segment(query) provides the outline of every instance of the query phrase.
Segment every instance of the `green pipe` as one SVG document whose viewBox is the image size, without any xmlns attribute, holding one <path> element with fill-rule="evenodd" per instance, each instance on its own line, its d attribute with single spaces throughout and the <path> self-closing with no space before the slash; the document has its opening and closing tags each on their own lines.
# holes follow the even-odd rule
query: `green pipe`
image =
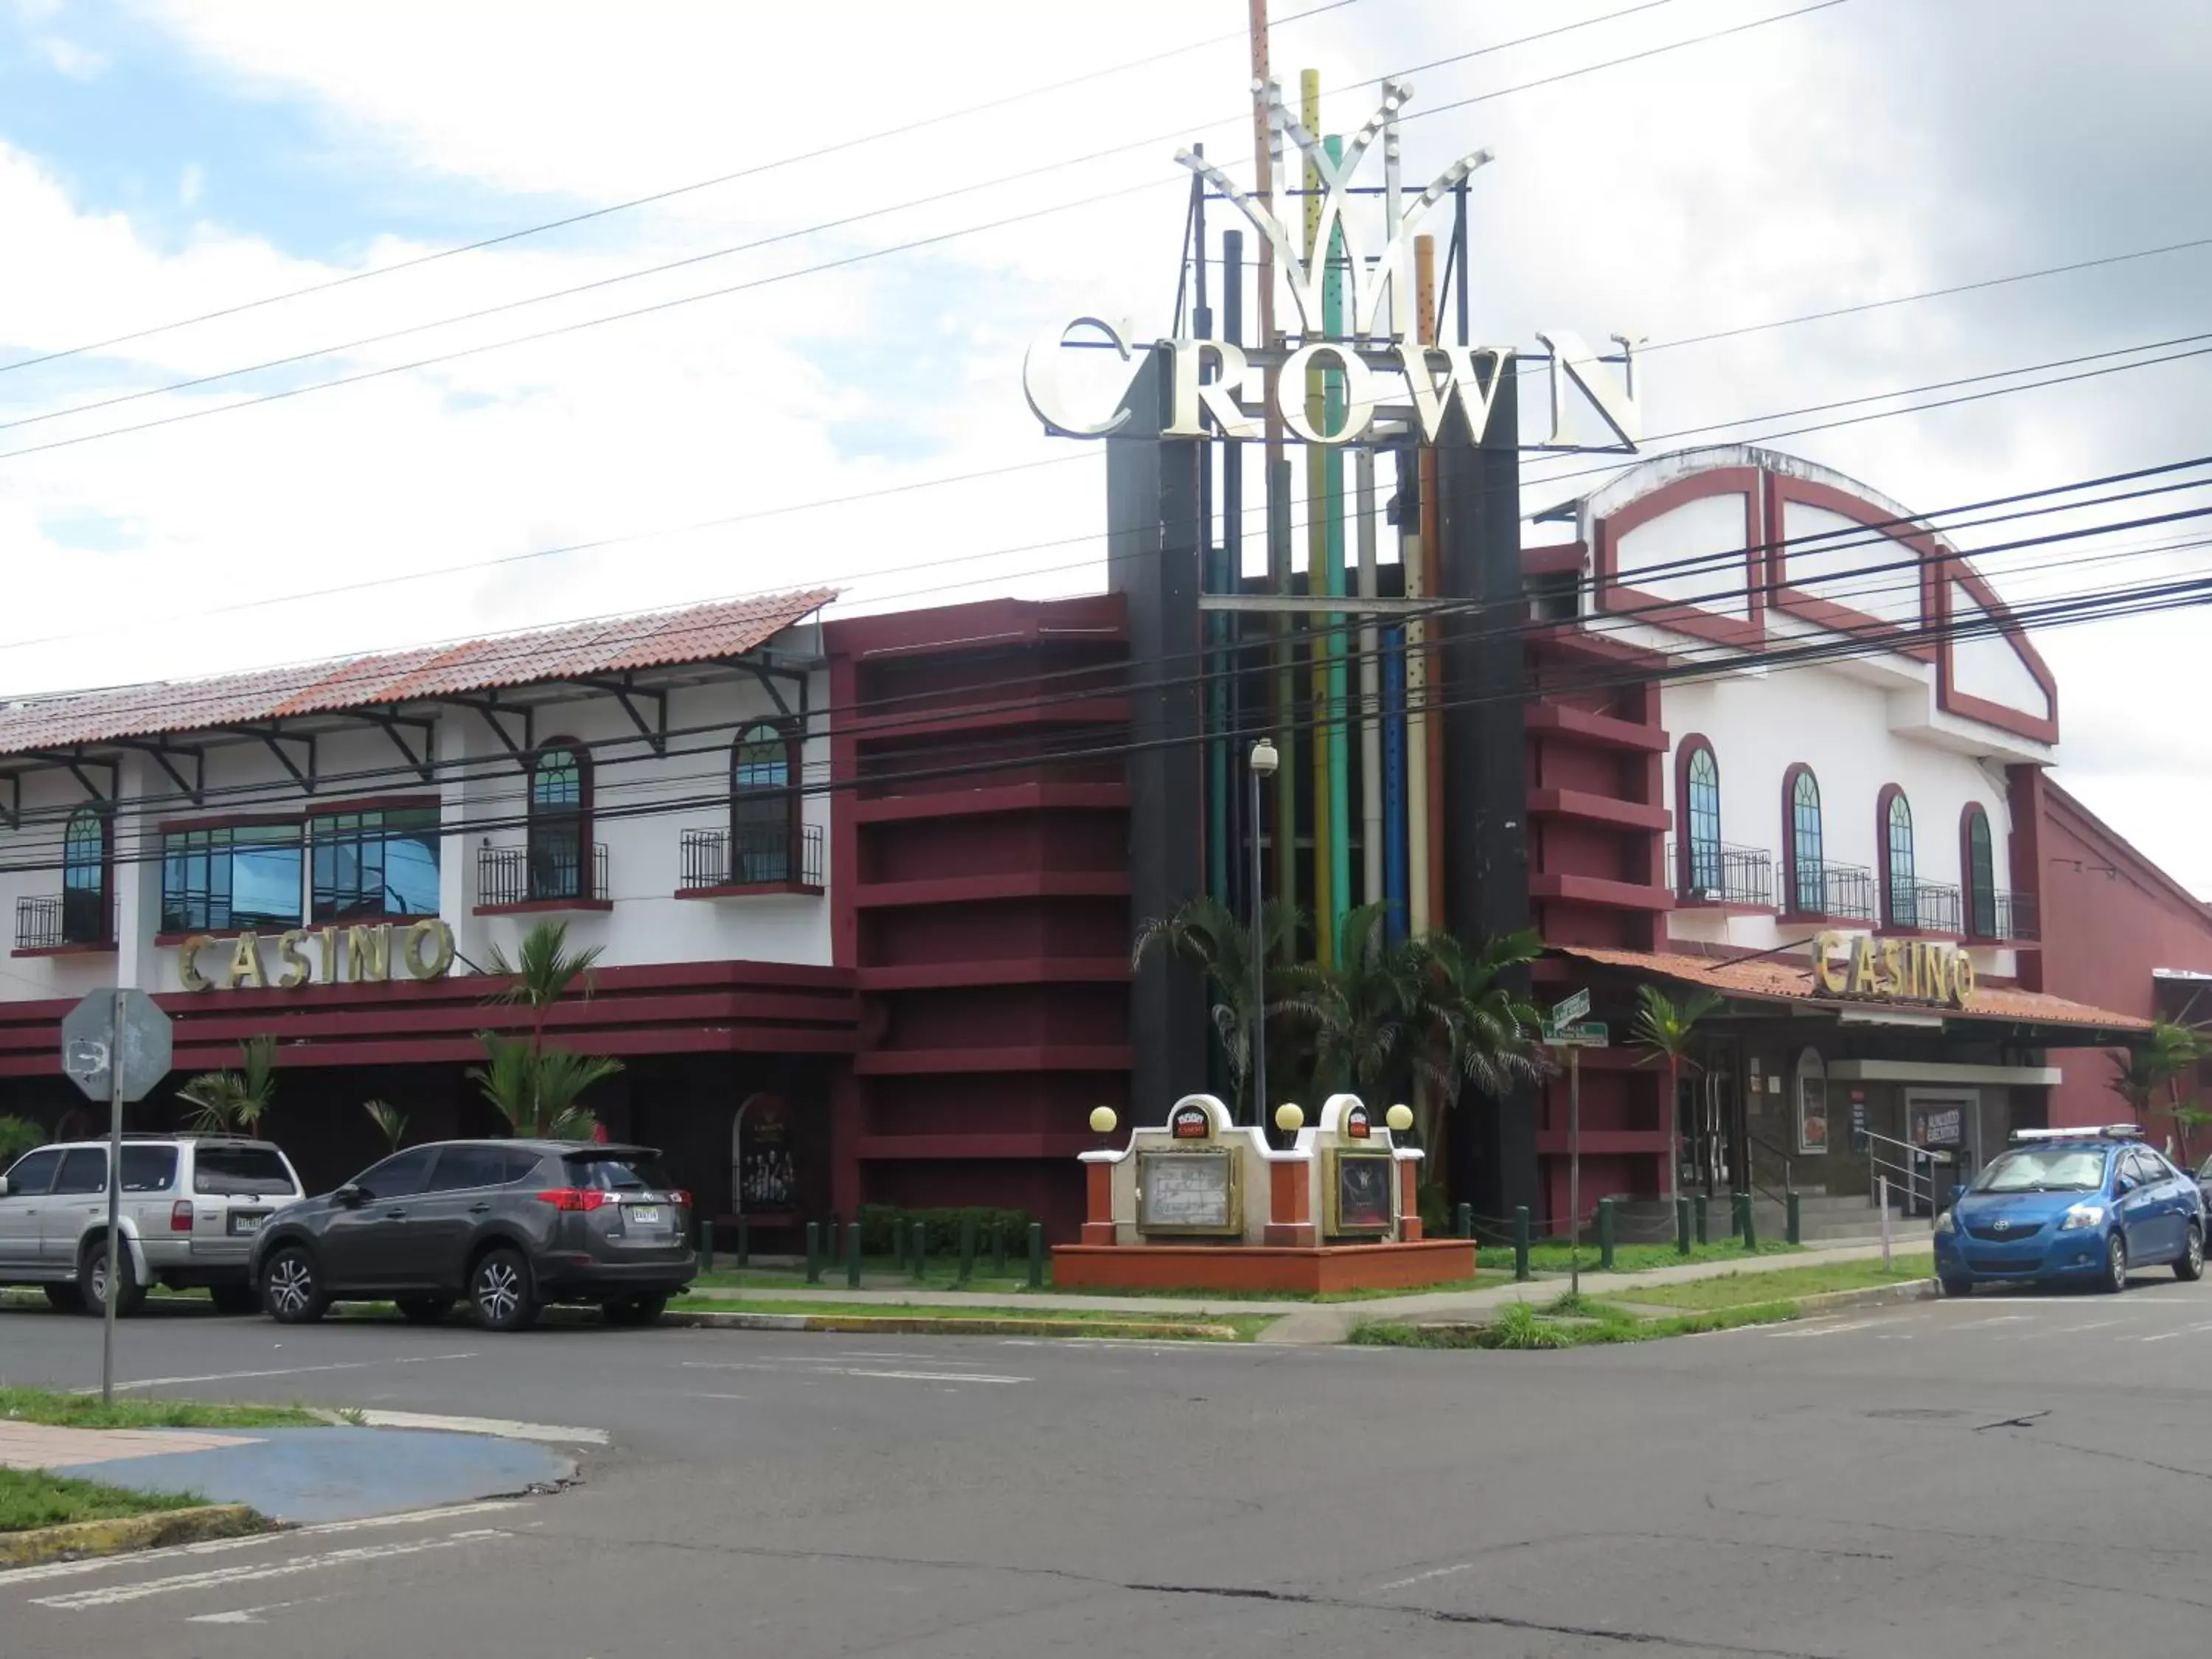
<svg viewBox="0 0 2212 1659">
<path fill-rule="evenodd" d="M 1352 908 L 1351 818 L 1345 615 L 1331 612 L 1328 617 L 1328 700 L 1330 902 L 1335 919 Z M 1345 476 L 1342 448 L 1331 445 L 1323 454 L 1326 592 L 1334 597 L 1346 595 Z M 1332 232 L 1323 282 L 1323 332 L 1334 340 L 1344 334 L 1345 246 L 1340 228 Z M 1330 369 L 1325 378 L 1323 431 L 1333 432 L 1341 426 L 1347 413 L 1348 391 L 1343 374 Z M 1342 139 L 1330 134 L 1323 144 L 1333 162 L 1342 161 Z"/>
</svg>

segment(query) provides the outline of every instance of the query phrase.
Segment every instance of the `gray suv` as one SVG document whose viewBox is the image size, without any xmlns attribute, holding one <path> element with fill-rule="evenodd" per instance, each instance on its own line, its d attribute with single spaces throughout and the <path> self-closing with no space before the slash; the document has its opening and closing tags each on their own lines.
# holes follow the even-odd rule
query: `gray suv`
<svg viewBox="0 0 2212 1659">
<path fill-rule="evenodd" d="M 286 1210 L 254 1242 L 252 1267 L 264 1310 L 282 1323 L 317 1321 L 334 1300 L 392 1300 L 410 1322 L 434 1325 L 465 1297 L 478 1325 L 498 1332 L 527 1328 L 547 1303 L 596 1303 L 613 1323 L 650 1324 L 695 1274 L 690 1194 L 669 1184 L 653 1149 L 550 1139 L 438 1142 L 401 1150 L 333 1191 Z"/>
<path fill-rule="evenodd" d="M 282 1150 L 264 1140 L 189 1135 L 127 1135 L 122 1143 L 118 1221 L 125 1252 L 117 1311 L 135 1312 L 155 1282 L 173 1288 L 205 1287 L 222 1313 L 248 1313 L 258 1304 L 249 1267 L 255 1234 L 271 1212 L 298 1200 L 303 1188 Z M 24 1153 L 0 1178 L 0 1285 L 40 1285 L 55 1308 L 98 1313 L 106 1295 L 107 1144 L 100 1140 L 53 1144 Z"/>
</svg>

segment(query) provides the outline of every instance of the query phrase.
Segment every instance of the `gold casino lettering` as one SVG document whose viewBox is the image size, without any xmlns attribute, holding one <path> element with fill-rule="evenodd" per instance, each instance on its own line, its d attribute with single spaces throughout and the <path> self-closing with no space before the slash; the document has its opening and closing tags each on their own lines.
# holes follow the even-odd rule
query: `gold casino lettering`
<svg viewBox="0 0 2212 1659">
<path fill-rule="evenodd" d="M 1812 970 L 1815 987 L 1821 994 L 1844 998 L 1924 1002 L 1964 1008 L 1975 989 L 1975 970 L 1969 952 L 1953 945 L 1918 939 L 1881 939 L 1826 930 L 1816 935 L 1812 945 Z"/>
<path fill-rule="evenodd" d="M 198 993 L 212 988 L 295 989 L 311 983 L 389 981 L 395 957 L 410 977 L 428 981 L 447 975 L 455 958 L 455 942 L 450 927 L 442 919 L 428 918 L 404 926 L 396 941 L 392 924 L 287 929 L 275 938 L 276 973 L 272 976 L 264 970 L 260 935 L 248 931 L 224 942 L 208 935 L 191 935 L 178 948 L 178 978 L 184 989 Z M 217 966 L 203 966 L 202 957 L 210 952 Z M 311 961 L 307 947 L 313 941 L 316 958 Z"/>
</svg>

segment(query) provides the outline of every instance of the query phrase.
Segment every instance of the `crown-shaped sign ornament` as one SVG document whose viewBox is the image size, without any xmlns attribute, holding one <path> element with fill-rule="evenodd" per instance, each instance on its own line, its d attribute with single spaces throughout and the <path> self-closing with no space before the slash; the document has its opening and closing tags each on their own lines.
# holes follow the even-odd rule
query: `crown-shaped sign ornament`
<svg viewBox="0 0 2212 1659">
<path fill-rule="evenodd" d="M 1175 158 L 1250 222 L 1267 243 L 1299 319 L 1298 343 L 1280 363 L 1276 405 L 1289 434 L 1304 442 L 1334 446 L 1371 442 L 1386 374 L 1403 376 L 1402 413 L 1426 443 L 1451 434 L 1480 443 L 1486 431 L 1498 387 L 1515 369 L 1514 347 L 1425 344 L 1410 338 L 1416 238 L 1433 207 L 1494 159 L 1488 149 L 1461 155 L 1410 200 L 1401 189 L 1399 114 L 1413 94 L 1410 82 L 1386 78 L 1377 110 L 1343 147 L 1310 131 L 1285 104 L 1279 82 L 1257 83 L 1269 123 L 1271 183 L 1285 179 L 1285 143 L 1295 147 L 1322 187 L 1319 208 L 1304 240 L 1273 212 L 1285 188 L 1255 197 L 1192 149 Z M 1024 362 L 1024 392 L 1048 433 L 1081 438 L 1106 438 L 1133 418 L 1127 401 L 1093 420 L 1070 407 L 1054 367 L 1073 331 L 1093 329 L 1127 362 L 1139 347 L 1172 355 L 1171 415 L 1163 436 L 1256 439 L 1265 411 L 1243 399 L 1251 361 L 1239 343 L 1199 337 L 1139 341 L 1130 323 L 1085 315 L 1052 331 L 1031 346 Z M 1536 332 L 1550 356 L 1551 436 L 1531 448 L 1636 450 L 1643 434 L 1631 338 L 1620 333 L 1618 381 L 1577 333 L 1554 328 Z M 1354 181 L 1379 138 L 1383 156 L 1382 247 L 1372 257 L 1364 251 Z M 1307 404 L 1306 371 L 1318 368 L 1342 377 L 1343 416 L 1327 429 L 1311 419 Z M 1565 436 L 1569 390 L 1580 393 L 1610 431 L 1613 442 L 1600 446 L 1577 444 Z M 1328 283 L 1341 280 L 1346 328 L 1333 336 L 1326 324 Z M 1455 404 L 1463 421 L 1449 420 Z"/>
</svg>

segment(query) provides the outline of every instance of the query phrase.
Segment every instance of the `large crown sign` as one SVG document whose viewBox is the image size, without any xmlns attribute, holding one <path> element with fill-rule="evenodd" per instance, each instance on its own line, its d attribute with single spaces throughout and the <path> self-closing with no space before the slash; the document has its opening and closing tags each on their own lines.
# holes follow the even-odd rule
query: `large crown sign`
<svg viewBox="0 0 2212 1659">
<path fill-rule="evenodd" d="M 1240 210 L 1267 240 L 1289 285 L 1305 334 L 1322 333 L 1322 279 L 1337 237 L 1342 237 L 1347 305 L 1355 337 L 1374 339 L 1383 297 L 1395 283 L 1408 283 L 1413 236 L 1431 207 L 1494 156 L 1488 149 L 1478 149 L 1454 161 L 1407 206 L 1401 201 L 1398 112 L 1413 96 L 1411 83 L 1386 78 L 1381 105 L 1338 158 L 1286 108 L 1279 83 L 1271 79 L 1259 85 L 1269 118 L 1272 173 L 1282 177 L 1285 137 L 1295 144 L 1326 188 L 1308 262 L 1289 228 L 1262 203 L 1238 188 L 1224 173 L 1189 149 L 1180 150 L 1175 158 Z M 1385 246 L 1371 269 L 1360 247 L 1349 209 L 1352 182 L 1378 136 L 1383 140 Z"/>
</svg>

